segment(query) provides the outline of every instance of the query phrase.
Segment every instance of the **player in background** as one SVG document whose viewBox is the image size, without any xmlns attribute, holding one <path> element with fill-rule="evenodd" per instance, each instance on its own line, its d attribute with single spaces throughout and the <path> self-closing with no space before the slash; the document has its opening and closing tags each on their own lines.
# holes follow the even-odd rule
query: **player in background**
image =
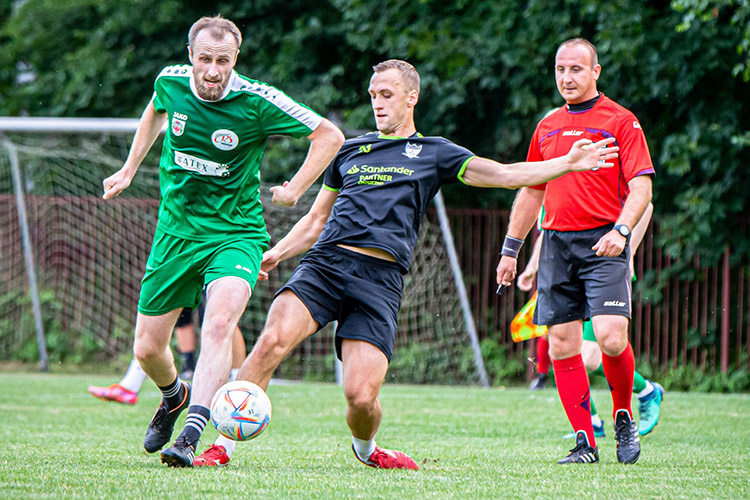
<svg viewBox="0 0 750 500">
<path fill-rule="evenodd" d="M 104 199 L 110 199 L 127 188 L 165 122 L 169 122 L 159 166 L 160 180 L 159 221 L 141 285 L 134 345 L 136 359 L 164 396 L 147 430 L 143 448 L 153 454 L 170 441 L 175 422 L 182 411 L 188 409 L 185 427 L 172 446 L 161 452 L 161 461 L 171 466 L 193 466 L 196 445 L 210 416 L 209 407 L 213 394 L 229 378 L 232 335 L 256 284 L 262 256 L 270 239 L 261 213 L 259 168 L 269 135 L 278 134 L 307 138 L 312 142 L 306 159 L 290 181 L 271 188 L 273 203 L 292 207 L 325 169 L 343 142 L 343 134 L 330 122 L 268 84 L 247 78 L 234 71 L 243 38 L 235 24 L 219 16 L 202 18 L 192 25 L 188 37 L 188 54 L 191 64 L 165 67 L 157 77 L 152 98 L 143 114 L 126 162 L 118 172 L 103 181 Z M 182 307 L 196 308 L 205 285 L 207 294 L 205 315 L 201 330 L 201 349 L 191 386 L 179 380 L 168 341 Z"/>
<path fill-rule="evenodd" d="M 614 137 L 620 147 L 620 156 L 614 169 L 575 173 L 535 187 L 522 189 L 515 199 L 497 273 L 497 282 L 509 286 L 515 278 L 518 250 L 535 222 L 543 201 L 545 210 L 543 225 L 545 232 L 540 259 L 537 305 L 534 322 L 549 327 L 550 352 L 561 402 L 576 434 L 576 447 L 558 463 L 590 463 L 599 461 L 589 406 L 590 385 L 581 353 L 583 320 L 591 318 L 602 353 L 603 369 L 611 388 L 618 462 L 635 463 L 640 455 L 640 441 L 631 408 L 635 360 L 628 338 L 631 303 L 629 238 L 631 230 L 641 218 L 651 199 L 653 167 L 645 137 L 636 116 L 598 91 L 596 84 L 601 72 L 594 45 L 584 39 L 571 39 L 559 45 L 555 59 L 555 72 L 558 90 L 566 102 L 565 106 L 538 123 L 529 148 L 528 161 L 555 157 L 580 138 Z"/>
<path fill-rule="evenodd" d="M 132 359 L 124 376 L 119 382 L 106 387 L 96 386 L 89 386 L 88 390 L 93 396 L 103 400 L 132 405 L 138 403 L 138 394 L 147 376 L 138 363 L 136 359 Z M 192 310 L 185 308 L 180 314 L 175 325 L 174 334 L 177 345 L 177 350 L 182 358 L 182 364 L 179 376 L 180 380 L 191 382 L 195 366 L 194 362 L 195 356 L 195 331 L 193 325 Z M 203 317 L 201 312 L 198 317 Z"/>
<path fill-rule="evenodd" d="M 351 432 L 353 453 L 363 464 L 378 468 L 418 469 L 417 463 L 405 453 L 377 447 L 374 438 L 382 418 L 382 408 L 378 397 L 392 354 L 403 287 L 403 276 L 408 272 L 421 222 L 431 200 L 443 184 L 461 182 L 472 186 L 513 188 L 560 176 L 569 171 L 591 169 L 616 157 L 616 148 L 606 147 L 611 141 L 579 141 L 557 159 L 536 163 L 501 164 L 479 156 L 441 137 L 425 137 L 417 132 L 413 116 L 420 92 L 419 75 L 410 63 L 391 59 L 375 66 L 368 90 L 378 131 L 348 140 L 325 172 L 324 184 L 308 214 L 301 218 L 285 237 L 264 254 L 259 280 L 263 278 L 282 261 L 309 250 L 286 285 L 275 296 L 263 331 L 239 373 L 238 379 L 250 381 L 265 389 L 276 367 L 293 348 L 331 321 L 338 321 L 335 342 L 337 355 L 343 364 L 343 388 L 347 403 L 346 420 Z"/>
<path fill-rule="evenodd" d="M 641 436 L 648 434 L 658 423 L 660 415 L 660 408 L 664 393 L 663 387 L 659 384 L 648 380 L 635 369 L 633 390 L 639 401 L 639 414 L 638 431 Z M 583 331 L 582 357 L 589 375 L 596 375 L 604 377 L 601 360 L 601 350 L 596 340 L 591 320 L 583 322 Z M 536 241 L 530 258 L 524 271 L 518 276 L 517 283 L 518 288 L 524 291 L 531 291 L 537 273 L 539 264 L 539 256 L 544 232 L 542 231 Z M 653 211 L 653 205 L 649 204 L 643 216 L 633 229 L 630 243 L 631 251 L 630 268 L 634 280 L 634 257 L 647 230 Z M 593 398 L 590 398 L 590 406 L 592 422 L 595 437 L 602 437 L 606 436 L 603 422 L 598 414 Z M 564 438 L 575 438 L 575 432 L 570 432 Z M 538 338 L 537 342 L 542 338 L 546 339 L 547 335 Z"/>
</svg>

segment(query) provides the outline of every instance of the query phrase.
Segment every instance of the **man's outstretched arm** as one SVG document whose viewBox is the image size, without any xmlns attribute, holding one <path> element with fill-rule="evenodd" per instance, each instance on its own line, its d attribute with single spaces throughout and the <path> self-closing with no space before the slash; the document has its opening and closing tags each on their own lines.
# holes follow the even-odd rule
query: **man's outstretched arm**
<svg viewBox="0 0 750 500">
<path fill-rule="evenodd" d="M 122 168 L 114 174 L 103 181 L 104 199 L 109 199 L 117 196 L 130 185 L 141 163 L 157 138 L 167 118 L 166 113 L 158 113 L 154 107 L 152 98 L 142 115 L 135 135 L 127 158 Z"/>
</svg>

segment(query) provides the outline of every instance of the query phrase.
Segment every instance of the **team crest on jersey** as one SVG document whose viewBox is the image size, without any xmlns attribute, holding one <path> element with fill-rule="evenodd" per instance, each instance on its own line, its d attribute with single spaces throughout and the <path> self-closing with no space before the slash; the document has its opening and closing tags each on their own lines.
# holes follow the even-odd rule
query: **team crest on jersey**
<svg viewBox="0 0 750 500">
<path fill-rule="evenodd" d="M 406 147 L 405 145 L 405 150 L 402 154 L 407 157 L 413 159 L 418 158 L 420 153 L 422 149 L 422 144 L 414 144 L 407 142 Z"/>
<path fill-rule="evenodd" d="M 211 139 L 214 146 L 221 150 L 227 151 L 236 148 L 238 144 L 239 140 L 238 136 L 230 130 L 226 129 L 220 129 L 213 132 Z"/>
<path fill-rule="evenodd" d="M 185 127 L 185 121 L 180 119 L 174 118 L 173 116 L 172 121 L 172 133 L 176 136 L 180 136 L 184 133 Z"/>
<path fill-rule="evenodd" d="M 371 144 L 367 144 L 359 147 L 359 152 L 362 153 L 369 153 L 371 150 Z"/>
</svg>

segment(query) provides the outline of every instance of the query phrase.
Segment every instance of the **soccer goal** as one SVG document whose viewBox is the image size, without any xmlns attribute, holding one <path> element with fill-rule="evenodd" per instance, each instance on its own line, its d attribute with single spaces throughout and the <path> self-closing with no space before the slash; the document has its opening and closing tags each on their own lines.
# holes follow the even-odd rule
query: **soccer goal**
<svg viewBox="0 0 750 500">
<path fill-rule="evenodd" d="M 2 119 L 0 126 L 0 360 L 32 361 L 48 355 L 51 362 L 68 362 L 113 360 L 130 356 L 140 283 L 156 224 L 159 191 L 158 178 L 159 140 L 140 168 L 130 188 L 114 200 L 102 200 L 102 180 L 120 168 L 126 157 L 138 120 L 88 119 Z M 431 215 L 422 227 L 411 271 L 407 277 L 395 349 L 388 380 L 401 383 L 487 384 L 472 319 L 461 307 L 469 307 L 459 282 L 460 272 L 451 266 L 452 240 L 444 237 L 436 215 Z M 277 378 L 333 380 L 334 374 L 333 334 L 329 326 L 300 345 L 277 370 Z M 267 282 L 259 282 L 240 323 L 249 350 L 262 329 L 274 292 L 289 278 L 299 259 L 285 261 Z M 274 244 L 307 211 L 318 190 L 314 185 L 294 209 L 272 205 L 267 184 L 261 190 L 266 220 Z M 288 159 L 272 140 L 261 171 L 277 168 L 273 163 L 282 159 L 299 163 L 300 159 Z"/>
</svg>

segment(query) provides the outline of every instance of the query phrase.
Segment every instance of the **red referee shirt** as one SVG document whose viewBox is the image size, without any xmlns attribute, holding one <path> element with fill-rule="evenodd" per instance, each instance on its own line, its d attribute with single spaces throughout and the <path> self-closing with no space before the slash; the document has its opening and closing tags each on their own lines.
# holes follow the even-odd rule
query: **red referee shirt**
<svg viewBox="0 0 750 500">
<path fill-rule="evenodd" d="M 563 231 L 584 230 L 603 226 L 617 220 L 628 192 L 628 181 L 639 175 L 654 175 L 654 170 L 645 136 L 637 119 L 633 113 L 602 94 L 600 98 L 591 109 L 581 112 L 571 112 L 564 106 L 540 121 L 530 144 L 527 161 L 539 161 L 566 155 L 575 141 L 586 138 L 595 142 L 610 137 L 616 137 L 615 145 L 620 146 L 619 155 L 612 168 L 583 172 L 572 172 L 533 189 L 546 190 L 544 201 L 545 215 L 542 228 Z"/>
</svg>

